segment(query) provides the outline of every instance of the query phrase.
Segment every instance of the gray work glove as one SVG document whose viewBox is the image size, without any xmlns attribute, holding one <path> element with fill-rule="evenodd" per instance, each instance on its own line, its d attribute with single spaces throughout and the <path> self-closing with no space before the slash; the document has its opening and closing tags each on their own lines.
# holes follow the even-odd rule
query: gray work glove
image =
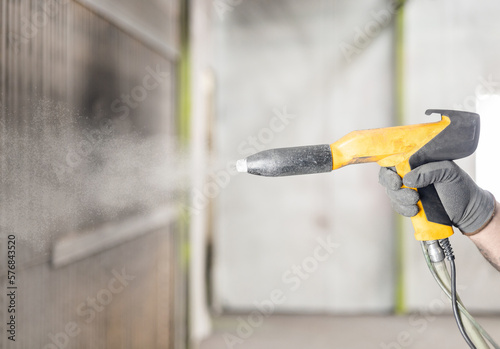
<svg viewBox="0 0 500 349">
<path fill-rule="evenodd" d="M 494 196 L 489 192 L 478 187 L 468 174 L 452 161 L 442 161 L 425 164 L 413 170 L 404 176 L 403 180 L 393 169 L 381 167 L 379 174 L 379 182 L 384 186 L 396 212 L 407 217 L 412 217 L 418 213 L 417 203 L 419 199 L 418 192 L 409 188 L 422 188 L 433 183 L 445 210 L 453 224 L 466 234 L 472 234 L 481 230 L 492 218 L 496 202 Z M 403 183 L 408 188 L 401 188 Z"/>
</svg>

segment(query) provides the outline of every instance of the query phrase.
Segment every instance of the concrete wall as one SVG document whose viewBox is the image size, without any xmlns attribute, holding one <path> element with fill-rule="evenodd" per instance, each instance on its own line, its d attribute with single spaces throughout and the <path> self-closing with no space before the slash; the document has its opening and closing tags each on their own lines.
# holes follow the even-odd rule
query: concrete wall
<svg viewBox="0 0 500 349">
<path fill-rule="evenodd" d="M 217 126 L 215 136 L 220 169 L 227 162 L 266 148 L 331 143 L 352 130 L 390 126 L 392 121 L 393 70 L 392 55 L 392 33 L 390 23 L 376 22 L 370 11 L 386 10 L 385 1 L 281 1 L 245 1 L 221 16 L 216 11 L 214 19 L 217 32 L 215 50 L 217 89 Z M 268 300 L 273 289 L 281 291 L 286 299 L 279 307 L 280 311 L 350 312 L 365 311 L 389 311 L 393 305 L 394 294 L 393 253 L 394 235 L 389 204 L 377 182 L 378 166 L 371 164 L 343 168 L 336 173 L 286 178 L 262 178 L 243 175 L 232 176 L 229 185 L 217 197 L 214 300 L 217 307 L 232 310 L 252 309 L 254 303 Z M 363 48 L 357 48 L 358 30 L 363 31 L 368 23 L 376 23 L 380 32 Z M 316 250 L 328 240 L 335 244 L 331 251 Z M 349 44 L 357 50 L 354 54 L 342 53 Z"/>
</svg>

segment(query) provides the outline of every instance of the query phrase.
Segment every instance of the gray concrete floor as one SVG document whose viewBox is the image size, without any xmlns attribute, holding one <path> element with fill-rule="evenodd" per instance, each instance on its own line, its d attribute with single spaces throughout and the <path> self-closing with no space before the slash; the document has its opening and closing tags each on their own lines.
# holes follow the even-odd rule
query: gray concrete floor
<svg viewBox="0 0 500 349">
<path fill-rule="evenodd" d="M 213 322 L 214 330 L 213 335 L 203 342 L 200 349 L 265 349 L 269 348 L 278 349 L 329 349 L 333 348 L 362 349 L 372 348 L 387 349 L 416 348 L 437 349 L 452 349 L 467 348 L 451 315 L 434 316 L 430 314 L 416 314 L 408 316 L 328 316 L 306 315 L 279 315 L 266 318 L 252 317 L 248 315 L 234 315 L 215 318 Z M 483 327 L 500 343 L 500 315 L 476 317 Z"/>
</svg>

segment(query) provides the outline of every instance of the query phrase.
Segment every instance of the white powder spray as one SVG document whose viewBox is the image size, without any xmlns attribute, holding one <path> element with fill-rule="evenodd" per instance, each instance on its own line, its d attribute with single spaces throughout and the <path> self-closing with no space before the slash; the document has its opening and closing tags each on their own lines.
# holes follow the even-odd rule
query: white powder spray
<svg viewBox="0 0 500 349">
<path fill-rule="evenodd" d="M 104 118 L 100 123 L 89 123 L 87 119 L 62 105 L 47 101 L 37 101 L 36 105 L 30 109 L 29 122 L 18 121 L 19 115 L 27 115 L 26 111 L 17 112 L 5 111 L 7 118 L 2 127 L 0 147 L 1 184 L 0 203 L 0 222 L 3 235 L 16 234 L 17 238 L 27 243 L 38 253 L 48 252 L 52 240 L 60 235 L 84 230 L 108 221 L 149 210 L 159 205 L 177 203 L 181 204 L 179 199 L 188 182 L 187 157 L 178 150 L 172 139 L 165 135 L 147 136 L 121 130 L 127 123 Z M 97 126 L 83 126 L 89 124 L 97 124 Z"/>
</svg>

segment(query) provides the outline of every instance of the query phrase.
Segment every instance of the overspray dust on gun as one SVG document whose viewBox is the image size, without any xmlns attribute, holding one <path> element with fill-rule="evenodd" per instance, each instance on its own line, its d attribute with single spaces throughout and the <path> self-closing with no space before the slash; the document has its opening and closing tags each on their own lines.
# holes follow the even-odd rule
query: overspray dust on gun
<svg viewBox="0 0 500 349">
<path fill-rule="evenodd" d="M 425 114 L 441 113 L 441 121 L 432 123 L 354 131 L 331 144 L 306 146 L 266 150 L 250 156 L 237 162 L 238 171 L 257 175 L 274 177 L 329 172 L 347 165 L 375 162 L 384 167 L 395 167 L 398 174 L 402 177 L 413 169 L 426 163 L 445 160 L 454 160 L 469 156 L 476 150 L 479 138 L 480 122 L 478 114 L 462 111 L 430 109 Z M 420 241 L 437 240 L 447 238 L 453 234 L 452 224 L 443 206 L 433 185 L 418 189 L 420 199 L 418 203 L 419 213 L 411 218 L 415 232 L 415 238 Z"/>
</svg>

